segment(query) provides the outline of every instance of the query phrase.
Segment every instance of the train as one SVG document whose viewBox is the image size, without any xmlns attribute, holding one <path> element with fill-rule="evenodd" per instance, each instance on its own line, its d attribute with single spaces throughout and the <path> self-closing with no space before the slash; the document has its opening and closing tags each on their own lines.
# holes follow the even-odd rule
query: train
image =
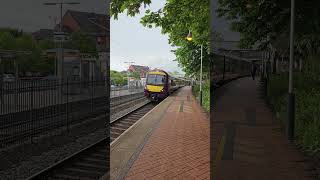
<svg viewBox="0 0 320 180">
<path fill-rule="evenodd" d="M 184 86 L 189 85 L 190 85 L 190 81 L 184 78 L 180 78 L 169 75 L 166 71 L 162 70 L 152 70 L 147 73 L 146 84 L 144 89 L 144 93 L 145 97 L 146 97 L 153 101 L 158 101 L 166 98 L 167 97 L 176 90 Z"/>
</svg>

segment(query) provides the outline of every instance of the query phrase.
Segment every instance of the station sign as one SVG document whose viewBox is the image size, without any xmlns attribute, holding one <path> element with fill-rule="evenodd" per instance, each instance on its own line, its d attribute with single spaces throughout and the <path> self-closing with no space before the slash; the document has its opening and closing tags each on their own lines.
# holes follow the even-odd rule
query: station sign
<svg viewBox="0 0 320 180">
<path fill-rule="evenodd" d="M 64 32 L 54 32 L 54 42 L 62 42 L 69 41 L 70 37 L 69 39 L 69 34 Z"/>
</svg>

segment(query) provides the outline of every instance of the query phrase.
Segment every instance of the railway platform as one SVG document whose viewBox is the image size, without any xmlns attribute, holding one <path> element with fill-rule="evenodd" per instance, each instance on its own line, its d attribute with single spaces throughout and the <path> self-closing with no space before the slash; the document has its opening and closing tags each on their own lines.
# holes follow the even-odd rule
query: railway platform
<svg viewBox="0 0 320 180">
<path fill-rule="evenodd" d="M 183 87 L 160 103 L 152 110 L 146 114 L 138 121 L 110 144 L 110 179 L 131 179 L 135 180 L 152 179 L 210 179 L 210 141 L 209 118 L 197 102 L 191 91 L 191 87 Z"/>
<path fill-rule="evenodd" d="M 289 142 L 279 124 L 266 104 L 259 91 L 259 80 L 254 81 L 250 78 L 241 78 L 226 85 L 217 90 L 215 100 L 213 116 L 211 124 L 212 126 L 213 137 L 211 143 L 213 152 L 213 165 L 211 166 L 215 180 L 274 180 L 299 180 L 312 179 L 312 175 L 310 169 L 310 165 L 298 150 L 295 145 Z"/>
</svg>

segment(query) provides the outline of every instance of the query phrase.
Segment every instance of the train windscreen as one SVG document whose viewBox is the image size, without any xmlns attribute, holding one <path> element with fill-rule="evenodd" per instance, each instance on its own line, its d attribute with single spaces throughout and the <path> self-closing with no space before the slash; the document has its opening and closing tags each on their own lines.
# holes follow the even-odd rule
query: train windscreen
<svg viewBox="0 0 320 180">
<path fill-rule="evenodd" d="M 164 85 L 165 81 L 165 76 L 161 75 L 159 75 L 149 74 L 147 78 L 147 84 L 150 85 Z"/>
</svg>

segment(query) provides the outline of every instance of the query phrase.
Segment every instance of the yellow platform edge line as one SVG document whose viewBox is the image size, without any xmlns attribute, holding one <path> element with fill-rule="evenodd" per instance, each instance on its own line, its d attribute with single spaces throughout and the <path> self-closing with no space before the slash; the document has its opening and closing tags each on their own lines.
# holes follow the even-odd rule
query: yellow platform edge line
<svg viewBox="0 0 320 180">
<path fill-rule="evenodd" d="M 220 160 L 222 159 L 223 151 L 224 151 L 225 143 L 226 136 L 225 131 L 218 146 L 218 150 L 216 154 L 216 157 L 214 163 L 213 171 L 211 172 L 215 173 L 216 168 L 217 164 L 214 164 L 216 163 Z M 212 176 L 212 180 L 214 180 L 214 173 Z"/>
</svg>

